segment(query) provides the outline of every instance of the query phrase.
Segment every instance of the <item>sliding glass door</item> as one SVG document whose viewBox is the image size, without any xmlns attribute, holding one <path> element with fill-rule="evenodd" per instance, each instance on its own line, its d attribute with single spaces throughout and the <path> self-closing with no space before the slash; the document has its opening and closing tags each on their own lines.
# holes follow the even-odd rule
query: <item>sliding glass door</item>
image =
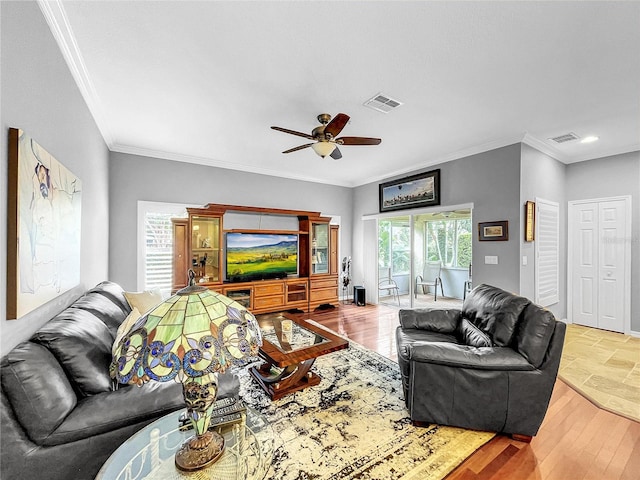
<svg viewBox="0 0 640 480">
<path fill-rule="evenodd" d="M 469 280 L 472 252 L 471 209 L 434 212 L 378 219 L 378 258 L 379 302 L 407 308 L 422 306 L 443 297 L 458 299 L 463 299 L 465 281 Z M 387 286 L 397 286 L 398 296 Z M 436 277 L 438 285 L 436 297 Z"/>
<path fill-rule="evenodd" d="M 403 216 L 378 220 L 378 294 L 380 302 L 403 306 L 409 306 L 405 299 L 405 305 L 401 305 L 401 299 L 409 294 L 411 281 L 411 235 L 410 216 Z"/>
<path fill-rule="evenodd" d="M 414 287 L 414 306 L 420 306 L 425 302 L 437 301 L 437 297 L 462 298 L 464 293 L 464 283 L 469 277 L 472 254 L 472 239 L 470 211 L 461 210 L 453 212 L 443 212 L 415 215 L 414 220 L 414 247 L 413 251 Z"/>
</svg>

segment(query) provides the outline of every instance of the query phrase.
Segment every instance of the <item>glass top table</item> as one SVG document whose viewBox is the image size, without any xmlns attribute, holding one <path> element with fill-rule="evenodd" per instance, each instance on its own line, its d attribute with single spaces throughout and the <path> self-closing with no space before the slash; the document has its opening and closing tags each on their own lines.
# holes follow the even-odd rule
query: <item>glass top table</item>
<svg viewBox="0 0 640 480">
<path fill-rule="evenodd" d="M 201 480 L 262 480 L 268 471 L 273 455 L 273 431 L 263 415 L 249 407 L 246 414 L 241 422 L 221 427 L 217 430 L 225 437 L 225 450 L 221 458 L 209 467 L 193 472 L 184 472 L 177 469 L 174 462 L 175 452 L 186 439 L 193 435 L 193 430 L 181 431 L 178 427 L 178 419 L 182 411 L 180 410 L 167 415 L 150 424 L 125 441 L 107 460 L 97 475 L 95 480 L 171 480 L 178 479 Z"/>
<path fill-rule="evenodd" d="M 313 322 L 284 314 L 261 316 L 258 320 L 263 337 L 263 344 L 259 351 L 259 355 L 264 363 L 258 367 L 251 367 L 250 372 L 259 384 L 270 396 L 274 401 L 290 393 L 318 384 L 321 378 L 310 370 L 317 357 L 349 347 L 348 340 Z"/>
<path fill-rule="evenodd" d="M 307 348 L 311 346 L 324 344 L 331 341 L 320 333 L 311 330 L 300 324 L 296 323 L 292 320 L 282 316 L 276 316 L 260 321 L 260 327 L 263 339 L 285 354 Z"/>
</svg>

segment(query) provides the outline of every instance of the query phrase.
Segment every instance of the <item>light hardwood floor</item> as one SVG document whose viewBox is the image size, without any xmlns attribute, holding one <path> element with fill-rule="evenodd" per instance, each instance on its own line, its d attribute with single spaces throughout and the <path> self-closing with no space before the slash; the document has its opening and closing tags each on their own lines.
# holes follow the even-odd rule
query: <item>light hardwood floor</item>
<svg viewBox="0 0 640 480">
<path fill-rule="evenodd" d="M 547 414 L 539 432 L 530 444 L 518 442 L 500 434 L 476 452 L 448 476 L 448 480 L 630 480 L 640 480 L 640 423 L 633 421 L 598 408 L 559 379 L 555 386 Z M 352 304 L 342 304 L 338 308 L 301 316 L 315 321 L 384 356 L 396 360 L 395 331 L 398 324 L 396 309 L 383 306 L 373 306 L 357 307 Z"/>
</svg>

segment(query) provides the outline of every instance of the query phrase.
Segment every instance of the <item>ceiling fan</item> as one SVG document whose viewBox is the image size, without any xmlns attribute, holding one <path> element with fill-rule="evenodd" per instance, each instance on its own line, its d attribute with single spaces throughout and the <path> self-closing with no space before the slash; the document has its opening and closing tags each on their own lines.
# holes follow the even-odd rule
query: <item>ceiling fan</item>
<svg viewBox="0 0 640 480">
<path fill-rule="evenodd" d="M 319 114 L 317 118 L 321 125 L 317 127 L 309 134 L 295 131 L 272 125 L 272 129 L 309 139 L 310 140 L 315 140 L 315 143 L 311 143 L 292 148 L 281 153 L 289 153 L 310 147 L 320 156 L 324 158 L 328 155 L 337 160 L 343 157 L 337 145 L 377 145 L 381 143 L 381 139 L 377 138 L 357 137 L 347 136 L 336 138 L 350 119 L 349 116 L 343 113 L 339 113 L 332 119 L 330 114 Z"/>
<path fill-rule="evenodd" d="M 461 210 L 445 211 L 436 212 L 431 214 L 431 218 L 436 219 L 444 219 L 453 218 L 451 219 L 460 218 L 470 218 L 470 210 L 466 209 Z"/>
</svg>

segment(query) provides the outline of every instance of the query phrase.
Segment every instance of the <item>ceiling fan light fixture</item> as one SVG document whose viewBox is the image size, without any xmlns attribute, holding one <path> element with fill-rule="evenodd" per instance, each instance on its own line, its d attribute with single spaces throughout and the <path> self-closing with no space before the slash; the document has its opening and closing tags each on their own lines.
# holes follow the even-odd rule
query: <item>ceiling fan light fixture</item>
<svg viewBox="0 0 640 480">
<path fill-rule="evenodd" d="M 315 152 L 317 154 L 323 158 L 329 155 L 333 152 L 336 147 L 337 146 L 333 143 L 325 141 L 320 141 L 310 146 Z"/>
<path fill-rule="evenodd" d="M 340 133 L 349 121 L 349 116 L 343 113 L 339 113 L 332 119 L 330 114 L 320 114 L 317 118 L 322 125 L 313 129 L 312 134 L 308 134 L 275 126 L 270 128 L 283 132 L 316 141 L 313 143 L 309 143 L 285 150 L 281 153 L 287 154 L 311 147 L 317 155 L 324 158 L 328 155 L 337 160 L 342 158 L 342 154 L 337 145 L 379 145 L 382 139 L 364 137 L 348 136 L 337 138 Z"/>
</svg>

